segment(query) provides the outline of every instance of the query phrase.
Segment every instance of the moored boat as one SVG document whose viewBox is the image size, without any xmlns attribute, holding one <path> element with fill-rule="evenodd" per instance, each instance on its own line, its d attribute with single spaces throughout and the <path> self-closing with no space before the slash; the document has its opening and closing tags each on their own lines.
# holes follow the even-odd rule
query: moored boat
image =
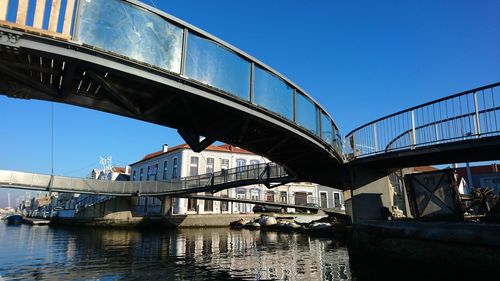
<svg viewBox="0 0 500 281">
<path fill-rule="evenodd" d="M 20 224 L 22 221 L 22 216 L 18 214 L 11 214 L 13 215 L 9 215 L 3 219 L 6 220 L 7 224 Z"/>
</svg>

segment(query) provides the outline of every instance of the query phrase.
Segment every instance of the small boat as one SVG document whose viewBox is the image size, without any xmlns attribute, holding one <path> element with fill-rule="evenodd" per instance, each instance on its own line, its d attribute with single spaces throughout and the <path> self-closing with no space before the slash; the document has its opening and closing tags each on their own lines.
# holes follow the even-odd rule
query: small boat
<svg viewBox="0 0 500 281">
<path fill-rule="evenodd" d="M 8 224 L 16 225 L 21 223 L 22 221 L 22 216 L 18 214 L 11 214 L 13 215 L 9 215 L 3 219 L 7 221 L 7 225 Z"/>
</svg>

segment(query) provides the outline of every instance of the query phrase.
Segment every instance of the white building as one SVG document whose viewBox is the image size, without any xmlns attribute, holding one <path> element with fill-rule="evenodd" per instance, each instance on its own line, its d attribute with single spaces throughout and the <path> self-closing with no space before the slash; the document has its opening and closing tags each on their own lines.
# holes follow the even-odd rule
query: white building
<svg viewBox="0 0 500 281">
<path fill-rule="evenodd" d="M 89 173 L 88 178 L 93 179 L 105 180 L 116 181 L 129 181 L 128 176 L 130 176 L 130 168 L 129 166 L 123 167 L 113 166 L 109 171 L 105 171 L 100 169 L 94 169 Z"/>
<path fill-rule="evenodd" d="M 200 153 L 193 152 L 186 143 L 169 148 L 167 145 L 163 145 L 162 150 L 147 155 L 140 161 L 131 164 L 131 181 L 167 181 L 185 177 L 215 172 L 243 166 L 260 164 L 270 162 L 265 158 L 235 146 L 225 144 L 217 146 L 210 146 Z M 317 185 L 309 183 L 291 183 L 268 190 L 263 184 L 239 187 L 221 191 L 216 195 L 232 198 L 249 199 L 273 202 L 284 202 L 294 204 L 318 203 Z M 206 200 L 175 198 L 173 203 L 172 214 L 198 214 L 221 213 L 251 213 L 254 205 L 246 203 L 235 203 Z M 141 197 L 137 203 L 140 210 L 143 205 L 144 213 L 148 213 L 148 209 L 159 210 L 157 206 L 162 204 L 158 198 Z"/>
</svg>

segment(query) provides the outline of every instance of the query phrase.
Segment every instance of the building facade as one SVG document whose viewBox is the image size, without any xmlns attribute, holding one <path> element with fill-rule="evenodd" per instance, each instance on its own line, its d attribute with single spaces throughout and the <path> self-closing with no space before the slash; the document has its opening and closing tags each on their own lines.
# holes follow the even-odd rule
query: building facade
<svg viewBox="0 0 500 281">
<path fill-rule="evenodd" d="M 158 151 L 147 155 L 140 161 L 131 164 L 131 181 L 166 181 L 177 180 L 184 177 L 194 176 L 250 165 L 256 165 L 270 162 L 265 158 L 235 146 L 225 144 L 217 146 L 210 146 L 200 153 L 192 151 L 187 144 L 183 144 L 169 148 L 166 144 Z M 245 186 L 223 190 L 213 195 L 231 198 L 246 199 L 269 202 L 280 202 L 300 205 L 308 203 L 319 203 L 320 193 L 318 193 L 318 185 L 311 183 L 291 183 L 271 189 L 262 184 Z M 248 203 L 226 202 L 214 200 L 203 200 L 179 198 L 174 198 L 171 213 L 180 215 L 191 214 L 236 213 L 251 213 L 254 205 Z M 144 209 L 144 213 L 150 213 L 159 212 L 160 199 L 152 197 L 140 197 L 137 203 L 138 209 Z M 328 187 L 327 198 L 333 198 L 332 189 Z M 212 195 L 209 191 L 206 195 Z"/>
</svg>

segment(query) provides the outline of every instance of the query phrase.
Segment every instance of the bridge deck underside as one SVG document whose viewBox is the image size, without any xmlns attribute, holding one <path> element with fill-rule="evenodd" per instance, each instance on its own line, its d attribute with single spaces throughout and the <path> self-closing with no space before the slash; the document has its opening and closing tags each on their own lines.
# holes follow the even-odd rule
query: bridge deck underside
<svg viewBox="0 0 500 281">
<path fill-rule="evenodd" d="M 331 186 L 340 184 L 340 167 L 339 156 L 311 141 L 286 129 L 283 125 L 292 126 L 289 121 L 275 117 L 269 118 L 260 118 L 255 116 L 270 116 L 264 109 L 249 105 L 232 96 L 171 73 L 139 64 L 99 51 L 66 42 L 62 42 L 21 33 L 14 43 L 0 39 L 0 93 L 16 98 L 37 99 L 70 104 L 112 113 L 198 134 L 241 147 L 270 159 L 284 166 L 299 181 L 311 181 Z"/>
</svg>

